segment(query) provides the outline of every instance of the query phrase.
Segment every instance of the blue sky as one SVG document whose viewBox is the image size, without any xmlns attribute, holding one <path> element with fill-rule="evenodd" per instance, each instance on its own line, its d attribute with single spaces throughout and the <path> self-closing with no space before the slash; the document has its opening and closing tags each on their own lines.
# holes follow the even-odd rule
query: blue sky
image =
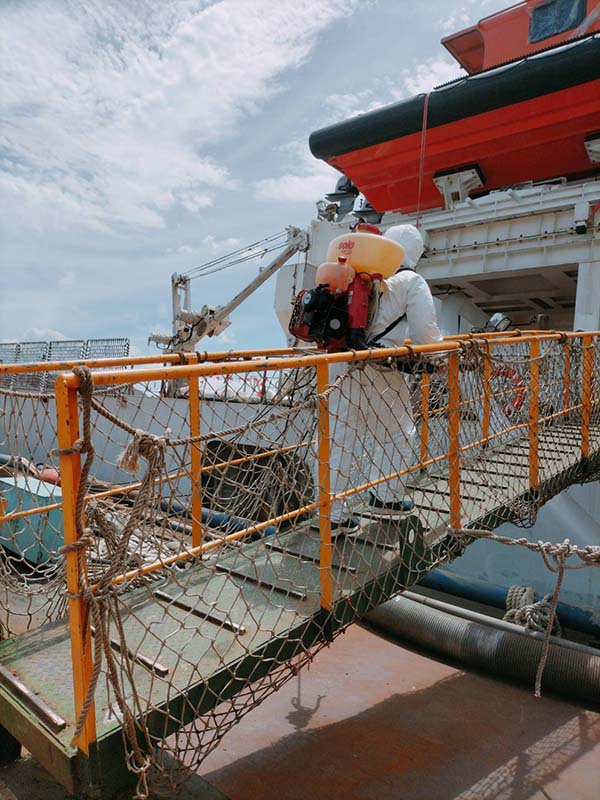
<svg viewBox="0 0 600 800">
<path fill-rule="evenodd" d="M 0 340 L 129 336 L 135 352 L 147 352 L 146 339 L 150 331 L 170 328 L 170 276 L 290 225 L 305 226 L 313 215 L 316 200 L 335 185 L 336 173 L 309 155 L 307 137 L 316 128 L 430 88 L 460 73 L 439 42 L 440 37 L 510 4 L 505 0 L 433 0 L 418 4 L 404 0 L 92 0 L 6 0 L 0 7 L 0 205 Z M 224 337 L 202 343 L 210 349 L 280 346 L 285 339 L 272 311 L 273 280 L 235 313 Z M 257 272 L 254 262 L 193 282 L 194 306 L 224 303 Z"/>
</svg>

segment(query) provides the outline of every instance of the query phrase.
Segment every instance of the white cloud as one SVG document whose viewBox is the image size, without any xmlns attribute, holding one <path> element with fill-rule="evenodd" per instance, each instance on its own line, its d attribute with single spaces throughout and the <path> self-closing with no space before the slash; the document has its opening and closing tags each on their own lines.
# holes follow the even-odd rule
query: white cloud
<svg viewBox="0 0 600 800">
<path fill-rule="evenodd" d="M 444 35 L 448 35 L 457 32 L 473 23 L 473 15 L 468 7 L 463 6 L 459 9 L 453 11 L 450 15 L 439 19 L 436 26 Z"/>
<path fill-rule="evenodd" d="M 430 91 L 437 86 L 466 74 L 453 59 L 441 56 L 432 58 L 409 69 L 403 69 L 401 78 L 402 96 L 409 96 Z"/>
<path fill-rule="evenodd" d="M 186 255 L 194 253 L 194 249 L 191 245 L 179 245 L 174 251 L 167 251 L 168 253 L 173 252 L 177 255 Z"/>
<path fill-rule="evenodd" d="M 275 178 L 264 179 L 259 182 L 257 188 L 257 198 L 263 200 L 277 200 L 283 202 L 316 202 L 328 191 L 333 190 L 336 180 L 340 175 L 333 170 L 311 174 L 285 174 Z"/>
<path fill-rule="evenodd" d="M 419 94 L 428 92 L 440 85 L 466 74 L 456 61 L 445 55 L 440 55 L 401 69 L 398 77 L 392 78 L 388 76 L 382 79 L 371 89 L 352 94 L 332 95 L 327 97 L 324 104 L 328 113 L 339 121 L 349 117 L 373 111 L 390 104 Z"/>
<path fill-rule="evenodd" d="M 434 87 L 465 74 L 458 64 L 447 57 L 436 57 L 402 70 L 399 79 L 393 80 L 388 77 L 381 79 L 374 88 L 354 93 L 333 94 L 326 97 L 323 103 L 323 112 L 320 124 L 327 125 L 369 112 L 417 94 L 431 91 Z M 339 173 L 325 163 L 312 157 L 305 140 L 297 140 L 280 149 L 289 152 L 290 170 L 280 176 L 262 179 L 257 183 L 256 196 L 262 200 L 279 200 L 283 202 L 296 202 L 317 201 L 328 191 L 332 191 Z"/>
<path fill-rule="evenodd" d="M 23 331 L 19 339 L 21 341 L 55 341 L 59 340 L 64 342 L 67 338 L 63 332 L 50 328 L 31 327 Z"/>
<path fill-rule="evenodd" d="M 322 125 L 343 121 L 352 117 L 371 112 L 390 104 L 410 97 L 417 94 L 427 92 L 442 84 L 466 74 L 464 70 L 449 56 L 441 55 L 402 69 L 398 77 L 392 78 L 388 76 L 379 79 L 372 88 L 354 93 L 330 94 L 323 101 Z"/>
<path fill-rule="evenodd" d="M 387 80 L 382 86 L 374 89 L 365 90 L 355 93 L 335 94 L 325 97 L 324 106 L 327 114 L 331 115 L 331 122 L 338 122 L 354 116 L 372 111 L 396 99 L 389 82 Z"/>
<path fill-rule="evenodd" d="M 436 27 L 444 36 L 449 34 L 456 33 L 465 28 L 475 24 L 480 20 L 498 11 L 503 10 L 511 4 L 505 0 L 469 0 L 453 10 L 448 16 L 442 17 L 437 21 Z"/>
<path fill-rule="evenodd" d="M 221 239 L 209 234 L 202 241 L 203 246 L 214 252 L 231 250 L 239 247 L 241 243 L 240 239 L 233 237 L 229 237 Z"/>
<path fill-rule="evenodd" d="M 296 202 L 315 202 L 322 198 L 325 193 L 333 189 L 339 173 L 328 165 L 312 156 L 305 140 L 296 140 L 278 149 L 288 155 L 290 171 L 276 177 L 261 179 L 256 186 L 256 197 L 261 200 L 275 200 L 283 203 Z"/>
<path fill-rule="evenodd" d="M 242 116 L 257 113 L 262 103 L 279 90 L 285 71 L 299 66 L 307 57 L 321 31 L 351 10 L 358 0 L 194 0 L 165 0 L 157 4 L 154 0 L 89 0 L 85 5 L 73 0 L 50 4 L 41 1 L 5 5 L 0 12 L 0 46 L 5 54 L 0 74 L 0 115 L 6 122 L 0 136 L 0 184 L 7 223 L 42 229 L 65 227 L 74 224 L 102 231 L 128 225 L 150 228 L 163 226 L 168 210 L 178 208 L 192 214 L 212 204 L 217 190 L 235 185 L 224 167 L 210 156 L 210 148 L 235 134 Z"/>
<path fill-rule="evenodd" d="M 214 254 L 220 252 L 227 252 L 238 248 L 241 243 L 241 239 L 234 237 L 225 237 L 221 239 L 211 234 L 207 234 L 199 243 L 193 244 L 189 242 L 183 243 L 173 248 L 169 248 L 164 252 L 168 255 L 189 255 L 203 253 Z"/>
</svg>

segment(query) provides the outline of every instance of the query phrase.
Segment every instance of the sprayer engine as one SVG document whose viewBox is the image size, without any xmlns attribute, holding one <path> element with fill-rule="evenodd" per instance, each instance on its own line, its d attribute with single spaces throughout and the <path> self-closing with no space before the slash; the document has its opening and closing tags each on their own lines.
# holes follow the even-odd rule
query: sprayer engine
<svg viewBox="0 0 600 800">
<path fill-rule="evenodd" d="M 369 301 L 373 284 L 370 276 L 357 276 L 352 281 L 345 292 L 332 291 L 329 284 L 319 284 L 316 289 L 302 290 L 296 298 L 289 328 L 291 335 L 306 342 L 316 343 L 319 348 L 331 352 L 352 349 L 364 349 L 368 347 L 365 338 L 368 321 Z"/>
<path fill-rule="evenodd" d="M 347 331 L 348 317 L 346 298 L 346 293 L 334 295 L 330 293 L 326 285 L 320 285 L 314 289 L 303 290 L 297 295 L 289 327 L 289 331 L 293 336 L 306 342 L 317 343 L 319 348 L 331 351 L 344 349 Z"/>
</svg>

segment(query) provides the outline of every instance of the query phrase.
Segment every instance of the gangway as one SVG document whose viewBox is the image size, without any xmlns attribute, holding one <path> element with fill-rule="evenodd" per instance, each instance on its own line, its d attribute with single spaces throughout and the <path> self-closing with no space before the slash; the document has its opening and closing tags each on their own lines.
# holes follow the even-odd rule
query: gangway
<svg viewBox="0 0 600 800">
<path fill-rule="evenodd" d="M 93 362 L 94 371 L 77 366 L 57 379 L 54 401 L 61 484 L 60 495 L 0 511 L 0 542 L 10 555 L 2 561 L 0 604 L 7 636 L 0 644 L 0 746 L 16 757 L 21 743 L 72 793 L 109 797 L 131 777 L 144 781 L 165 766 L 158 751 L 178 753 L 193 768 L 237 720 L 283 683 L 348 625 L 377 605 L 414 584 L 431 568 L 457 557 L 470 542 L 469 530 L 492 530 L 508 520 L 529 524 L 542 504 L 573 483 L 597 479 L 600 467 L 600 333 L 515 332 L 448 338 L 438 345 L 337 354 L 253 353 L 214 360 L 195 354 L 172 358 L 167 366 L 132 359 L 135 371 Z M 417 425 L 414 460 L 385 471 L 376 453 L 385 434 L 375 417 L 400 399 L 366 389 L 365 376 L 383 376 L 393 363 L 410 364 L 411 402 Z M 277 389 L 275 401 L 252 406 L 201 399 L 201 384 L 213 375 L 269 375 Z M 381 517 L 366 500 L 368 492 L 402 475 L 416 506 L 409 514 Z M 23 531 L 43 537 L 43 524 L 54 512 L 62 513 L 57 542 L 45 540 L 46 559 L 32 565 Z M 359 519 L 359 529 L 353 536 L 332 535 L 332 504 L 344 502 Z M 178 400 L 152 391 L 162 381 L 188 387 Z M 1 396 L 12 417 L 28 398 L 6 389 Z M 335 472 L 336 448 L 351 451 L 351 467 L 343 476 Z M 350 431 L 344 416 L 353 404 L 364 424 Z M 92 478 L 102 461 L 115 478 L 101 485 Z M 56 609 L 35 615 L 31 598 L 35 594 Z M 126 384 L 133 390 L 130 401 L 106 391 Z M 133 470 L 143 462 L 142 476 L 124 482 L 125 468 Z M 114 450 L 126 450 L 116 464 Z"/>
</svg>

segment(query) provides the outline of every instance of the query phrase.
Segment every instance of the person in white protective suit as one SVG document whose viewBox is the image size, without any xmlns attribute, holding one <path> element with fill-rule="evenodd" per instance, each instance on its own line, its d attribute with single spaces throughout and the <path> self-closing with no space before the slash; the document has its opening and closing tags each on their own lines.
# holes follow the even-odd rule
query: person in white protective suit
<svg viewBox="0 0 600 800">
<path fill-rule="evenodd" d="M 373 481 L 417 463 L 414 447 L 415 429 L 406 375 L 400 371 L 362 362 L 364 367 L 354 369 L 330 397 L 331 425 L 330 481 L 333 495 L 361 482 Z M 408 337 L 415 344 L 433 344 L 443 339 L 437 324 L 434 302 L 426 281 L 414 270 L 424 250 L 422 236 L 414 226 L 405 224 L 391 227 L 385 235 L 400 244 L 404 250 L 403 261 L 394 275 L 382 282 L 367 337 L 369 344 L 385 347 L 400 347 Z M 378 484 L 369 493 L 370 513 L 386 515 L 411 511 L 413 501 L 404 497 L 406 478 L 405 474 Z M 348 515 L 343 500 L 332 503 L 331 519 L 333 535 L 357 532 L 359 528 L 358 520 Z M 347 363 L 330 366 L 330 384 L 348 370 Z M 357 472 L 357 455 L 363 464 L 352 479 L 350 474 Z"/>
</svg>

